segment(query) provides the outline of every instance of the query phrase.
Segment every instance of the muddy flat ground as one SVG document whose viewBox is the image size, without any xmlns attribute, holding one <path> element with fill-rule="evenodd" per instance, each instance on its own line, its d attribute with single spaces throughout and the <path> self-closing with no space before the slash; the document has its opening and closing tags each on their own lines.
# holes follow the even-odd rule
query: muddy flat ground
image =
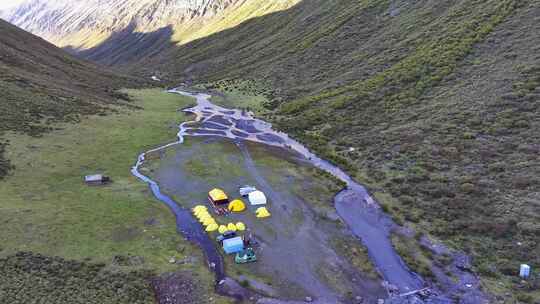
<svg viewBox="0 0 540 304">
<path fill-rule="evenodd" d="M 257 219 L 254 212 L 256 208 L 248 205 L 248 211 L 223 217 L 214 216 L 220 224 L 243 221 L 260 244 L 256 249 L 259 262 L 245 265 L 235 265 L 232 256 L 225 256 L 226 273 L 243 284 L 270 296 L 288 299 L 303 299 L 308 296 L 321 301 L 350 301 L 360 296 L 366 299 L 384 298 L 385 293 L 364 249 L 339 219 L 332 204 L 333 196 L 340 190 L 336 183 L 319 175 L 318 171 L 284 150 L 246 142 L 235 142 L 219 138 L 187 138 L 184 144 L 171 147 L 161 152 L 159 156 L 147 163 L 143 169 L 159 183 L 163 190 L 185 207 L 192 207 L 199 204 L 207 204 L 207 192 L 215 187 L 223 188 L 232 199 L 239 198 L 238 187 L 245 184 L 254 185 L 267 194 L 269 201 L 268 208 L 273 216 L 267 219 Z"/>
</svg>

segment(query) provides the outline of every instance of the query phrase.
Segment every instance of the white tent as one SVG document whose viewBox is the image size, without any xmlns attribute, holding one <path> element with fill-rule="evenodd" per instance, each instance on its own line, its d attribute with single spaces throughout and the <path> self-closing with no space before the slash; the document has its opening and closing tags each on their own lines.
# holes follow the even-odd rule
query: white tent
<svg viewBox="0 0 540 304">
<path fill-rule="evenodd" d="M 260 191 L 257 190 L 250 193 L 249 193 L 248 197 L 251 204 L 252 205 L 266 205 L 267 203 L 267 199 L 264 193 Z"/>
</svg>

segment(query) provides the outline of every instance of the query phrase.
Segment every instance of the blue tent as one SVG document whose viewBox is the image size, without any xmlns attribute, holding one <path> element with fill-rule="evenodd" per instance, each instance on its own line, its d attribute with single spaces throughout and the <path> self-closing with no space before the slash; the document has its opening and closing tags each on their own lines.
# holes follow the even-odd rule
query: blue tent
<svg viewBox="0 0 540 304">
<path fill-rule="evenodd" d="M 226 254 L 231 254 L 239 252 L 243 250 L 244 249 L 244 245 L 243 241 L 241 237 L 237 237 L 229 239 L 223 241 L 223 248 Z"/>
</svg>

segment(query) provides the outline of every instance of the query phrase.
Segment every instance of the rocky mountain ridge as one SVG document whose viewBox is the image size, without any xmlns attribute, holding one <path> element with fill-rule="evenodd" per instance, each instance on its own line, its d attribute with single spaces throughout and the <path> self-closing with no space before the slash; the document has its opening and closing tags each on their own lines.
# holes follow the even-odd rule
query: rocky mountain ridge
<svg viewBox="0 0 540 304">
<path fill-rule="evenodd" d="M 292 6 L 299 0 L 275 0 L 271 1 L 251 0 L 115 0 L 108 1 L 100 0 L 76 1 L 58 0 L 29 0 L 16 7 L 0 14 L 7 21 L 43 38 L 56 45 L 76 53 L 84 51 L 83 57 L 96 61 L 103 59 L 99 54 L 106 52 L 110 54 L 125 53 L 125 49 L 115 53 L 111 46 L 115 49 L 120 45 L 129 45 L 138 54 L 150 55 L 146 50 L 158 50 L 168 43 L 185 43 L 207 35 L 236 25 L 250 18 Z M 111 59 L 110 55 L 104 63 L 111 64 L 132 60 L 132 57 Z"/>
</svg>

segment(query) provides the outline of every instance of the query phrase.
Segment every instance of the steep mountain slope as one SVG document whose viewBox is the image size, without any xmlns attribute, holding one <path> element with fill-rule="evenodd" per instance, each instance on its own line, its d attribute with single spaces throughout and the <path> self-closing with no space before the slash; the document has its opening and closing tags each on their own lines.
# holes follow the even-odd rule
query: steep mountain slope
<svg viewBox="0 0 540 304">
<path fill-rule="evenodd" d="M 98 0 L 82 1 L 75 1 L 55 0 L 51 1 L 38 0 L 34 1 L 28 1 L 8 13 L 7 20 L 60 46 L 71 45 L 77 47 L 86 48 L 94 46 L 101 40 L 112 32 L 123 29 L 134 23 L 137 24 L 137 30 L 141 32 L 150 32 L 182 20 L 187 20 L 199 17 L 208 17 L 215 14 L 230 5 L 235 0 L 219 0 L 215 1 L 203 0 L 165 1 L 146 0 L 140 1 L 102 1 Z"/>
<path fill-rule="evenodd" d="M 306 0 L 291 9 L 248 21 L 239 26 L 180 47 L 151 64 L 152 68 L 168 72 L 170 78 L 212 83 L 209 87 L 237 87 L 260 92 L 263 86 L 272 88 L 268 118 L 324 156 L 341 165 L 368 184 L 398 221 L 411 224 L 423 231 L 473 255 L 475 270 L 480 273 L 492 290 L 499 289 L 488 282 L 508 283 L 521 301 L 530 297 L 527 293 L 538 288 L 539 281 L 520 283 L 512 280 L 522 261 L 540 268 L 540 178 L 540 145 L 540 48 L 540 1 L 491 0 L 415 1 L 348 0 L 338 1 Z"/>
<path fill-rule="evenodd" d="M 29 0 L 18 7 L 4 13 L 4 18 L 10 22 L 46 39 L 60 47 L 65 47 L 75 52 L 80 52 L 82 57 L 110 64 L 127 62 L 138 58 L 155 55 L 168 46 L 177 43 L 185 43 L 236 25 L 247 19 L 289 7 L 299 0 L 276 0 L 270 1 L 248 0 L 165 0 L 123 1 L 119 0 L 109 1 L 94 0 L 86 1 L 79 0 L 75 1 L 57 0 L 52 1 L 40 0 Z"/>
<path fill-rule="evenodd" d="M 118 103 L 117 98 L 126 98 L 114 90 L 120 87 L 140 84 L 137 80 L 118 75 L 89 63 L 78 60 L 40 38 L 30 34 L 0 19 L 0 97 L 0 135 L 7 131 L 20 132 L 32 135 L 37 135 L 50 129 L 50 123 L 61 121 L 77 121 L 80 115 L 100 113 L 104 112 L 109 104 Z M 5 175 L 9 166 L 8 162 L 0 154 L 0 177 Z M 0 153 L 5 144 L 0 140 Z"/>
</svg>

